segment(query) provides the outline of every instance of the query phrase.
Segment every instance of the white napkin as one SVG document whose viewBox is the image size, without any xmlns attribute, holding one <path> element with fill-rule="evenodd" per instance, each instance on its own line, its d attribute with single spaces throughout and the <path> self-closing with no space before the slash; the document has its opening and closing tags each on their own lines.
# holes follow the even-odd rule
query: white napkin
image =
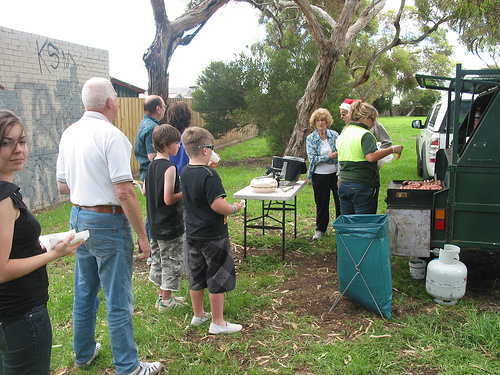
<svg viewBox="0 0 500 375">
<path fill-rule="evenodd" d="M 75 234 L 75 236 L 71 243 L 72 244 L 79 242 L 84 239 L 87 239 L 90 235 L 88 230 L 83 231 L 76 233 L 74 229 L 67 232 L 64 232 L 40 236 L 39 240 L 45 247 L 48 252 L 58 243 L 63 241 L 71 234 Z"/>
</svg>

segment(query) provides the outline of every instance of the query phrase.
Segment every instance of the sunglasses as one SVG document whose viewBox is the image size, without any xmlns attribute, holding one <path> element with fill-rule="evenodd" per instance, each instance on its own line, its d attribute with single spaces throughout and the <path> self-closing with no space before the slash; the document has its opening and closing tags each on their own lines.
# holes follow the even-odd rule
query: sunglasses
<svg viewBox="0 0 500 375">
<path fill-rule="evenodd" d="M 210 144 L 212 145 L 201 145 L 197 147 L 199 148 L 208 148 L 212 150 L 214 150 L 214 144 Z"/>
</svg>

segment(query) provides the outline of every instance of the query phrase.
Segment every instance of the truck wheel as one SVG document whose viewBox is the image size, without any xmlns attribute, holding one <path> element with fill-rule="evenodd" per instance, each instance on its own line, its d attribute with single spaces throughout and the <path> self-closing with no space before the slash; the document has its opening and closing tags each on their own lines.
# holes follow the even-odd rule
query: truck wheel
<svg viewBox="0 0 500 375">
<path fill-rule="evenodd" d="M 429 173 L 427 169 L 427 166 L 425 162 L 422 162 L 422 167 L 423 165 L 422 171 L 422 175 L 423 180 L 428 180 L 433 178 Z"/>
<path fill-rule="evenodd" d="M 417 160 L 417 172 L 419 176 L 422 176 L 423 172 L 422 167 L 422 160 L 419 153 L 418 146 L 416 150 Z"/>
</svg>

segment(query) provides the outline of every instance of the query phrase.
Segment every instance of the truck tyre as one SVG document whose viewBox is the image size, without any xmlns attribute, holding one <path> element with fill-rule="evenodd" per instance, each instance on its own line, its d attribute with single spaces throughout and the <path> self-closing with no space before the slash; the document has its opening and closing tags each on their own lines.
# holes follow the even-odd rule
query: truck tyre
<svg viewBox="0 0 500 375">
<path fill-rule="evenodd" d="M 418 148 L 417 148 L 416 152 L 417 156 L 417 172 L 420 177 L 422 177 L 423 173 L 422 165 L 423 163 L 421 158 L 420 155 Z"/>
<path fill-rule="evenodd" d="M 433 178 L 429 173 L 427 169 L 427 165 L 426 162 L 422 162 L 422 175 L 423 180 L 428 180 Z"/>
</svg>

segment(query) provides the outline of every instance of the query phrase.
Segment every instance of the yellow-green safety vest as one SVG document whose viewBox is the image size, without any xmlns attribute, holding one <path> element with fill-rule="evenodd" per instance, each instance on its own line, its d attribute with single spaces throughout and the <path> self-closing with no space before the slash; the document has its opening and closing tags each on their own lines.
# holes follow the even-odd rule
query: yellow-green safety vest
<svg viewBox="0 0 500 375">
<path fill-rule="evenodd" d="M 338 158 L 339 162 L 346 161 L 355 162 L 366 161 L 361 144 L 361 140 L 366 133 L 370 133 L 373 137 L 376 143 L 376 139 L 373 135 L 369 130 L 359 126 L 355 125 L 347 125 L 339 136 L 336 141 L 336 148 L 338 151 Z"/>
</svg>

